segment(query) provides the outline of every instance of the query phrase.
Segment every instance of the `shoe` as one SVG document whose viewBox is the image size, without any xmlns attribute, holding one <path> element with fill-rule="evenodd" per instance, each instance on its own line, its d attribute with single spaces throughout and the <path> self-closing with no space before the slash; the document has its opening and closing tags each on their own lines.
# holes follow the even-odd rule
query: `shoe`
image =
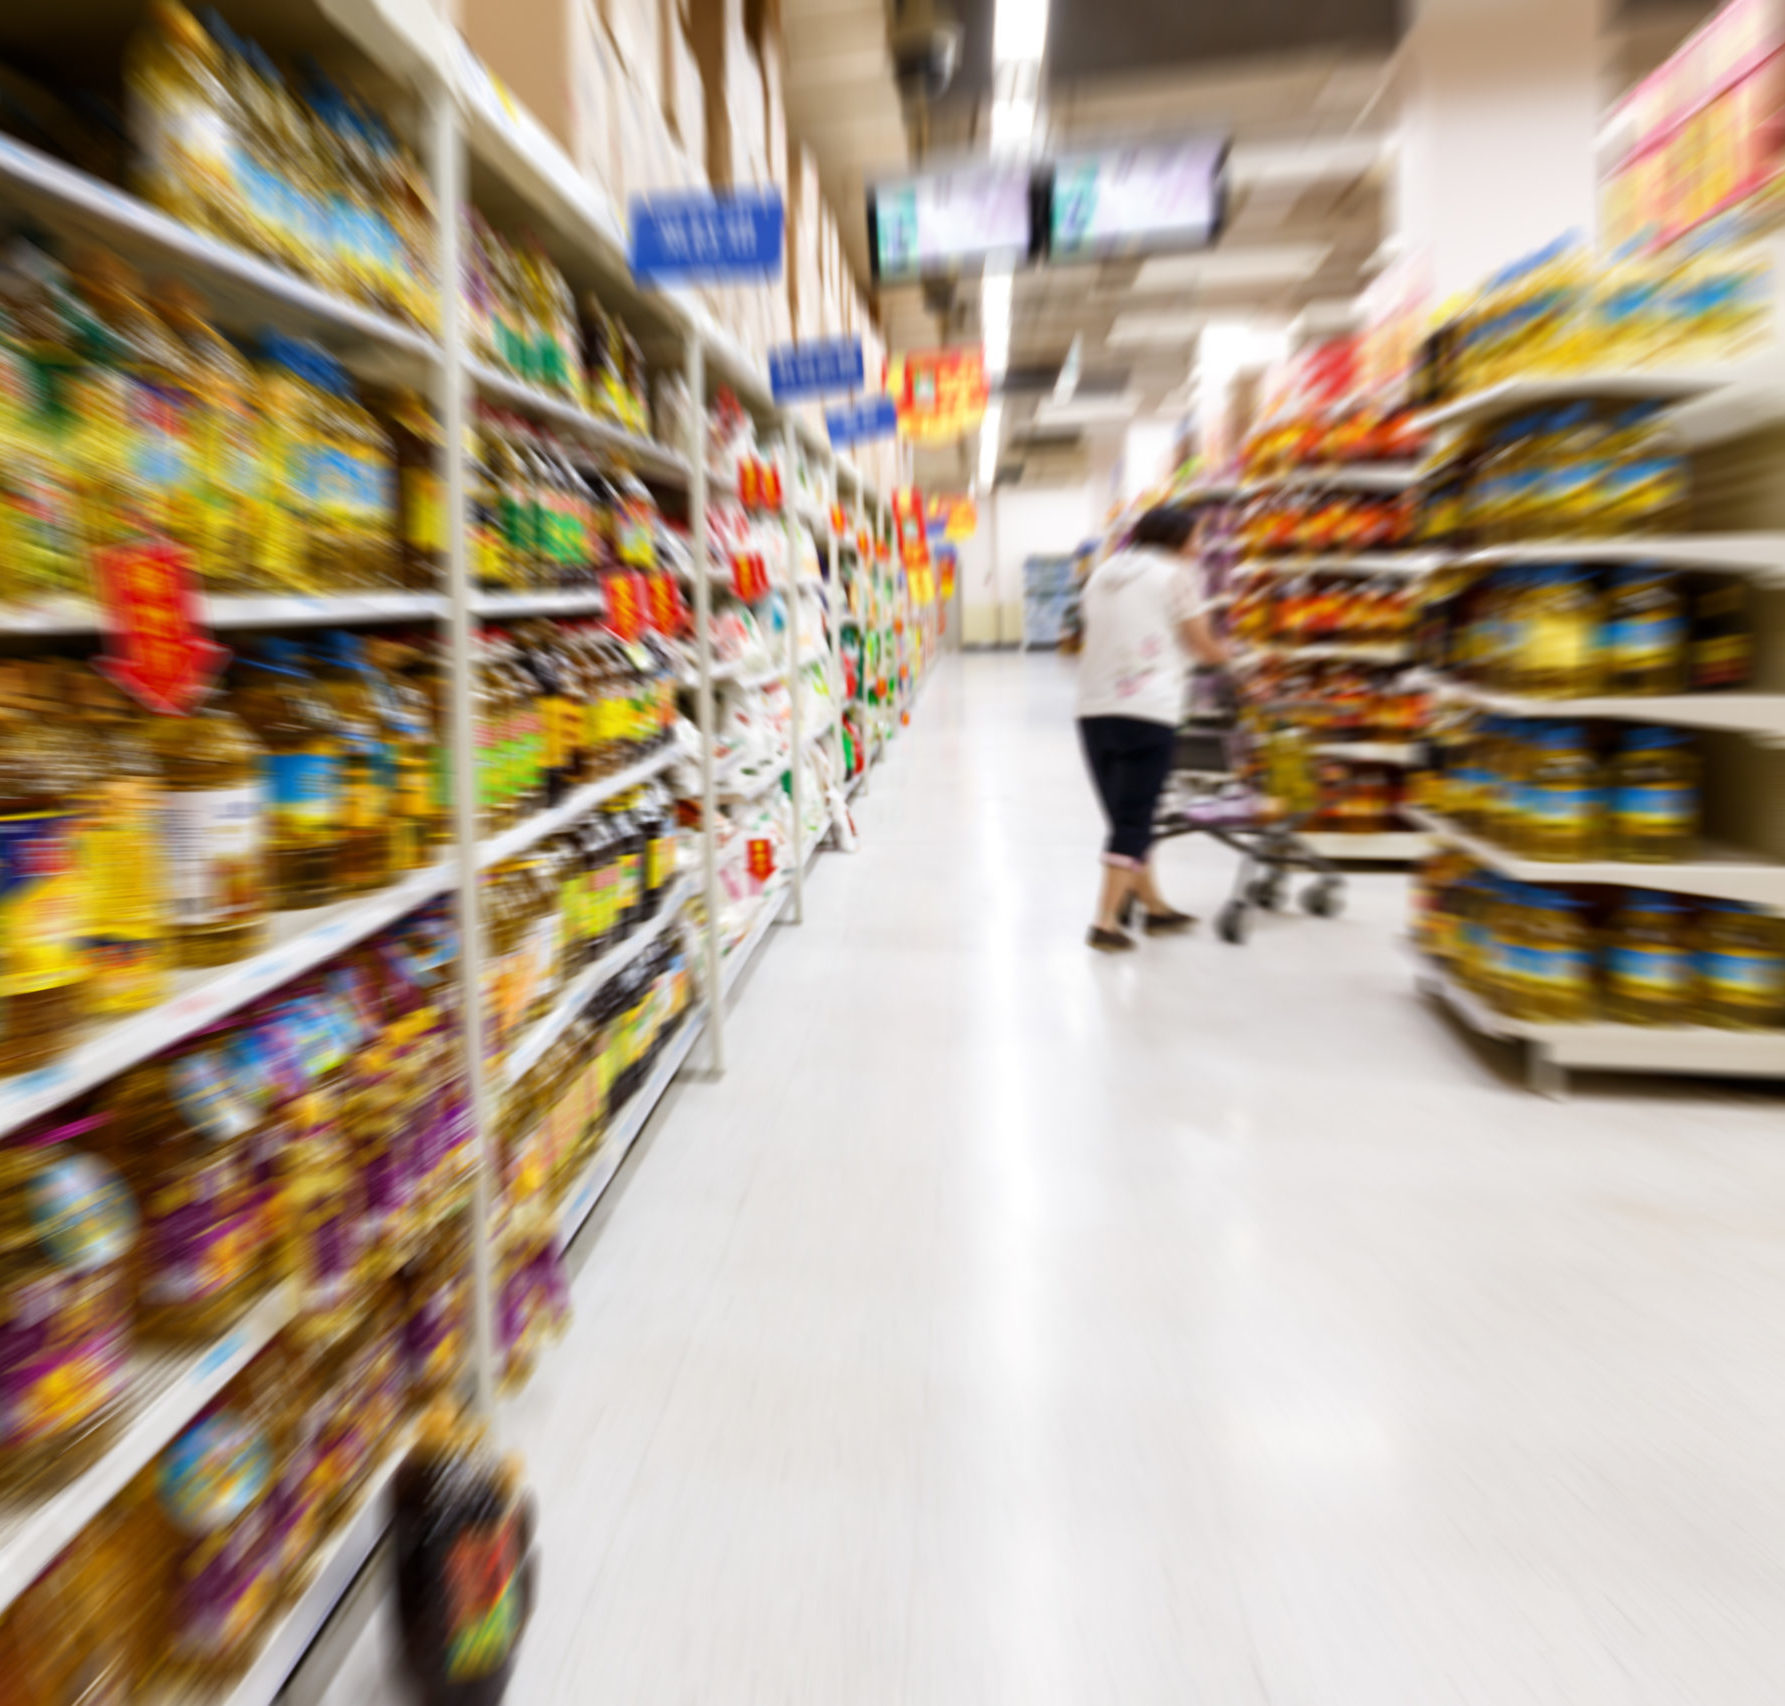
<svg viewBox="0 0 1785 1706">
<path fill-rule="evenodd" d="M 1196 916 L 1169 908 L 1159 913 L 1148 912 L 1144 915 L 1143 928 L 1150 935 L 1175 933 L 1189 930 L 1195 927 L 1199 921 Z"/>
<path fill-rule="evenodd" d="M 1113 953 L 1133 950 L 1136 945 L 1132 938 L 1120 931 L 1107 930 L 1094 925 L 1087 932 L 1087 944 L 1099 951 Z"/>
</svg>

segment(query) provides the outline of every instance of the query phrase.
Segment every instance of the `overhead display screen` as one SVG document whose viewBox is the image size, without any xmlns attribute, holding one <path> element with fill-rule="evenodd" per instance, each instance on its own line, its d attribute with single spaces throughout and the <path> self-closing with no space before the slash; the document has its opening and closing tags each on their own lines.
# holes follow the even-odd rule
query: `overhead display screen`
<svg viewBox="0 0 1785 1706">
<path fill-rule="evenodd" d="M 1032 172 L 1028 162 L 981 162 L 907 179 L 883 182 L 869 187 L 867 202 L 871 262 L 876 280 L 890 282 L 957 273 L 995 261 L 1017 262 L 1026 259 L 1040 246 L 1033 213 Z"/>
<path fill-rule="evenodd" d="M 1159 250 L 1181 250 L 1209 246 L 1219 234 L 1225 217 L 1227 139 L 1207 136 L 1064 155 L 1054 160 L 1047 222 L 1049 255 L 1056 260 L 1086 259 Z"/>
</svg>

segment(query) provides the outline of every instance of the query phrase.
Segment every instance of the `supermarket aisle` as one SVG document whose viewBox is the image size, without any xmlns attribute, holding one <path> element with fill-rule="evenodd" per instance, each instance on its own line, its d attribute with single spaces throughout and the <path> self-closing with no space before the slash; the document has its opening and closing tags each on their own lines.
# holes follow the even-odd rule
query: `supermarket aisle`
<svg viewBox="0 0 1785 1706">
<path fill-rule="evenodd" d="M 1785 1155 L 1776 1100 L 1596 1086 L 1569 1105 L 1539 1103 L 1414 1001 L 1396 948 L 1401 882 L 1356 881 L 1344 920 L 1267 919 L 1243 951 L 1199 934 L 1111 962 L 1083 948 L 1096 824 L 1071 737 L 1069 681 L 1057 659 L 996 657 L 946 663 L 863 804 L 864 852 L 819 863 L 804 929 L 780 932 L 742 993 L 724 1083 L 689 1087 L 625 1178 L 577 1287 L 574 1328 L 514 1411 L 543 1507 L 542 1602 L 510 1699 L 523 1706 L 1161 1704 L 1771 1702 L 1785 1661 L 1784 1550 Z M 1168 857 L 1173 898 L 1211 912 L 1227 859 L 1180 843 Z M 340 1706 L 378 1698 L 379 1642 L 363 1641 L 328 1697 Z"/>
</svg>

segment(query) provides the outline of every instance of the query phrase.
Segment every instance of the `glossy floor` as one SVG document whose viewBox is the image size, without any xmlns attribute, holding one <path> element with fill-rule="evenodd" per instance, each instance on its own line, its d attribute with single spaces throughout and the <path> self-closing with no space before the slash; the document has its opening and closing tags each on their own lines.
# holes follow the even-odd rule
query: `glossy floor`
<svg viewBox="0 0 1785 1706">
<path fill-rule="evenodd" d="M 518 1706 L 869 1706 L 1171 1706 L 1777 1703 L 1785 1665 L 1785 1107 L 1775 1095 L 1588 1081 L 1570 1103 L 1546 1103 L 1414 997 L 1396 948 L 1404 886 L 1393 876 L 1354 879 L 1343 919 L 1266 918 L 1243 950 L 1199 934 L 1107 960 L 1083 947 L 1097 830 L 1059 659 L 1002 656 L 946 663 L 860 806 L 863 851 L 820 861 L 802 928 L 780 930 L 739 998 L 723 1082 L 688 1086 L 623 1176 L 577 1285 L 575 1324 L 513 1413 L 542 1504 L 542 1599 L 510 1698 Z M 1172 898 L 1212 913 L 1231 868 L 1226 854 L 1180 842 L 1165 855 Z M 328 1698 L 342 1706 L 383 1699 L 384 1629 L 358 1644 Z"/>
</svg>

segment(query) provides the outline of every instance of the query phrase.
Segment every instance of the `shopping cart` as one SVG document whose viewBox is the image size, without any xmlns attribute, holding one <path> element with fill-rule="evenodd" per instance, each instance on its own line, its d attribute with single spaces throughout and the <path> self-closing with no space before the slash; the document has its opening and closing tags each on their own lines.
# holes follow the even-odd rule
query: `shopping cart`
<svg viewBox="0 0 1785 1706">
<path fill-rule="evenodd" d="M 1313 879 L 1298 897 L 1306 912 L 1326 919 L 1339 915 L 1344 905 L 1344 877 L 1334 864 L 1316 852 L 1298 832 L 1320 809 L 1319 781 L 1306 736 L 1288 713 L 1294 708 L 1255 704 L 1242 713 L 1231 701 L 1220 708 L 1195 712 L 1178 729 L 1171 773 L 1155 816 L 1156 839 L 1205 834 L 1240 855 L 1233 888 L 1216 918 L 1217 933 L 1229 944 L 1245 943 L 1254 909 L 1281 910 L 1294 872 L 1307 872 Z"/>
</svg>

